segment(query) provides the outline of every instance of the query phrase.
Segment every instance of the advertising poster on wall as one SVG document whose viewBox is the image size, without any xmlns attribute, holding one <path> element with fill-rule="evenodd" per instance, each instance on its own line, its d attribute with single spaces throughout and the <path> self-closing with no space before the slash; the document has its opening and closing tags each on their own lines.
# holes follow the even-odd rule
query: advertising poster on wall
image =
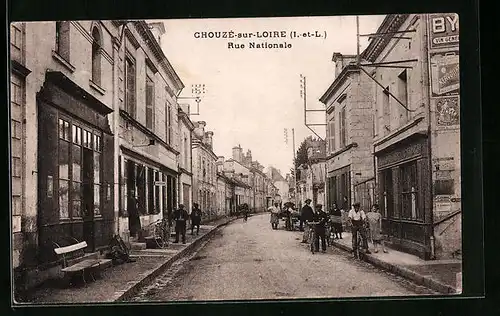
<svg viewBox="0 0 500 316">
<path fill-rule="evenodd" d="M 459 52 L 458 49 L 442 53 L 430 53 L 430 70 L 432 94 L 433 97 L 438 97 L 454 95 L 458 95 L 459 93 L 460 80 L 459 75 Z"/>
<path fill-rule="evenodd" d="M 458 125 L 460 120 L 459 111 L 460 111 L 459 106 L 459 98 L 454 96 L 455 97 L 440 98 L 435 100 L 436 106 L 436 116 L 438 126 L 443 126 Z"/>
<path fill-rule="evenodd" d="M 430 49 L 437 49 L 454 47 L 458 47 L 459 43 L 459 19 L 458 14 L 453 13 L 443 14 L 430 14 L 429 20 L 430 40 Z"/>
</svg>

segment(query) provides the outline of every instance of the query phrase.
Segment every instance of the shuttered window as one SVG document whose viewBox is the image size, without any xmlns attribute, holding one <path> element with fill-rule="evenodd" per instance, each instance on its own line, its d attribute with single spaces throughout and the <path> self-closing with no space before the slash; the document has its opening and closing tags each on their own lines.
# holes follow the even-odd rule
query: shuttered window
<svg viewBox="0 0 500 316">
<path fill-rule="evenodd" d="M 340 112 L 340 116 L 339 120 L 340 126 L 340 147 L 342 148 L 346 146 L 347 144 L 347 140 L 346 121 L 346 107 L 343 107 Z"/>
<path fill-rule="evenodd" d="M 125 83 L 126 87 L 125 104 L 125 110 L 128 114 L 134 118 L 136 117 L 136 74 L 134 61 L 131 58 L 127 57 L 125 61 Z"/>
<path fill-rule="evenodd" d="M 146 127 L 154 131 L 154 82 L 148 75 L 146 78 Z"/>
<path fill-rule="evenodd" d="M 335 132 L 336 134 L 335 127 L 335 117 L 332 117 L 329 122 L 328 127 L 328 141 L 329 151 L 330 153 L 335 151 L 336 150 L 336 146 L 335 141 L 336 141 Z"/>
<path fill-rule="evenodd" d="M 56 24 L 56 42 L 55 49 L 59 56 L 60 56 L 68 62 L 70 62 L 70 21 L 57 21 Z"/>
<path fill-rule="evenodd" d="M 97 27 L 94 27 L 92 34 L 93 41 L 92 44 L 92 81 L 100 86 L 101 82 L 101 45 L 102 47 L 101 37 Z"/>
</svg>

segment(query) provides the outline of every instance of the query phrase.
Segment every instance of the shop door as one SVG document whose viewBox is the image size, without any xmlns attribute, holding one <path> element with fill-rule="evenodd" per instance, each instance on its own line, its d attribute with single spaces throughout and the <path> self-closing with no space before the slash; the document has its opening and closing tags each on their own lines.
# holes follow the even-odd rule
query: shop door
<svg viewBox="0 0 500 316">
<path fill-rule="evenodd" d="M 83 148 L 83 159 L 82 163 L 83 173 L 83 202 L 83 237 L 89 246 L 85 249 L 90 252 L 93 252 L 95 248 L 94 235 L 94 201 L 93 178 L 94 172 L 93 151 L 87 148 Z"/>
<path fill-rule="evenodd" d="M 185 207 L 185 209 L 189 209 L 190 205 L 190 186 L 186 184 L 183 184 L 183 203 Z"/>
</svg>

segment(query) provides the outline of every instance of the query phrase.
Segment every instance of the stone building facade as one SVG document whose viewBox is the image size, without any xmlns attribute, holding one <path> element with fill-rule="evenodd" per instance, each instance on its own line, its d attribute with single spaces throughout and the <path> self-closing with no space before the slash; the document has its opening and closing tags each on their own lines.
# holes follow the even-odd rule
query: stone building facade
<svg viewBox="0 0 500 316">
<path fill-rule="evenodd" d="M 37 285 L 57 270 L 57 259 L 54 255 L 54 243 L 64 245 L 70 243 L 69 239 L 86 240 L 89 245 L 87 251 L 93 251 L 107 245 L 108 238 L 115 232 L 114 217 L 114 146 L 113 127 L 116 122 L 113 116 L 113 84 L 114 54 L 117 48 L 114 40 L 118 35 L 118 28 L 110 22 L 92 21 L 61 21 L 57 22 L 11 23 L 11 152 L 13 252 L 13 263 L 17 287 L 29 287 Z"/>
<path fill-rule="evenodd" d="M 319 100 L 326 105 L 327 121 L 327 159 L 328 207 L 336 203 L 339 208 L 349 209 L 354 200 L 362 203 L 363 210 L 369 209 L 374 202 L 374 162 L 372 154 L 373 126 L 373 94 L 374 82 L 354 64 L 357 57 L 350 55 L 343 56 L 339 53 L 333 53 L 333 60 L 336 64 L 336 75 L 334 81 Z"/>
<path fill-rule="evenodd" d="M 192 142 L 193 168 L 193 203 L 198 203 L 205 217 L 210 217 L 215 216 L 215 211 L 217 207 L 216 194 L 217 188 L 216 165 L 217 157 L 213 150 L 213 132 L 209 131 L 205 132 L 206 122 L 202 121 L 194 122 L 195 128 L 193 133 Z"/>
<path fill-rule="evenodd" d="M 374 38 L 361 56 L 369 62 L 379 62 L 399 60 L 407 60 L 408 69 L 378 68 L 371 75 L 385 87 L 374 89 L 374 132 L 373 149 L 376 160 L 376 173 L 378 188 L 378 197 L 384 218 L 383 229 L 389 236 L 393 246 L 426 258 L 450 258 L 461 251 L 460 156 L 459 105 L 458 16 L 454 14 L 423 15 L 419 14 L 390 14 L 384 20 L 377 32 L 386 32 L 410 30 L 405 36 L 411 39 Z M 390 92 L 405 105 L 406 109 L 386 91 Z M 433 40 L 448 37 L 449 41 Z"/>
<path fill-rule="evenodd" d="M 180 152 L 178 161 L 179 175 L 178 180 L 179 186 L 178 190 L 179 194 L 179 200 L 189 212 L 192 208 L 192 191 L 193 183 L 192 176 L 193 178 L 192 159 L 192 134 L 195 128 L 187 113 L 189 113 L 188 109 L 184 109 L 179 108 L 178 112 L 179 120 L 179 132 Z"/>
<path fill-rule="evenodd" d="M 135 21 L 126 23 L 116 56 L 115 83 L 116 108 L 114 114 L 118 123 L 115 139 L 119 147 L 117 149 L 119 182 L 119 232 L 126 236 L 130 228 L 129 213 L 131 203 L 135 203 L 133 197 L 137 200 L 142 229 L 155 221 L 170 214 L 178 204 L 178 158 L 181 148 L 179 137 L 178 106 L 175 98 L 184 86 L 161 49 L 158 37 L 154 35 L 145 21 Z"/>
<path fill-rule="evenodd" d="M 35 286 L 58 273 L 60 266 L 53 247 L 70 245 L 76 241 L 87 241 L 86 253 L 93 254 L 107 247 L 112 236 L 118 234 L 128 237 L 128 196 L 138 197 L 142 224 L 147 225 L 174 208 L 178 200 L 176 187 L 178 157 L 180 148 L 176 96 L 184 86 L 160 48 L 159 41 L 160 31 L 155 35 L 145 21 L 124 22 L 112 21 L 56 21 L 50 22 L 17 23 L 11 24 L 11 141 L 13 256 L 16 291 Z"/>
</svg>

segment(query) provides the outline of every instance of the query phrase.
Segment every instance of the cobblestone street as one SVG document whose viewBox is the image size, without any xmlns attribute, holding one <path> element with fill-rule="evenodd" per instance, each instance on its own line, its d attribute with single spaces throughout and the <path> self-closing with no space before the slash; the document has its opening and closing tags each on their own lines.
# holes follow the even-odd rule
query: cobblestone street
<svg viewBox="0 0 500 316">
<path fill-rule="evenodd" d="M 133 301 L 221 300 L 338 297 L 397 296 L 436 294 L 430 290 L 412 283 L 402 278 L 376 268 L 369 264 L 352 259 L 349 253 L 335 248 L 329 248 L 326 254 L 319 253 L 312 255 L 308 250 L 306 245 L 300 243 L 302 233 L 271 229 L 268 214 L 250 217 L 247 223 L 239 220 L 219 230 L 202 250 L 177 262 L 167 271 L 154 280 L 135 297 Z"/>
</svg>

